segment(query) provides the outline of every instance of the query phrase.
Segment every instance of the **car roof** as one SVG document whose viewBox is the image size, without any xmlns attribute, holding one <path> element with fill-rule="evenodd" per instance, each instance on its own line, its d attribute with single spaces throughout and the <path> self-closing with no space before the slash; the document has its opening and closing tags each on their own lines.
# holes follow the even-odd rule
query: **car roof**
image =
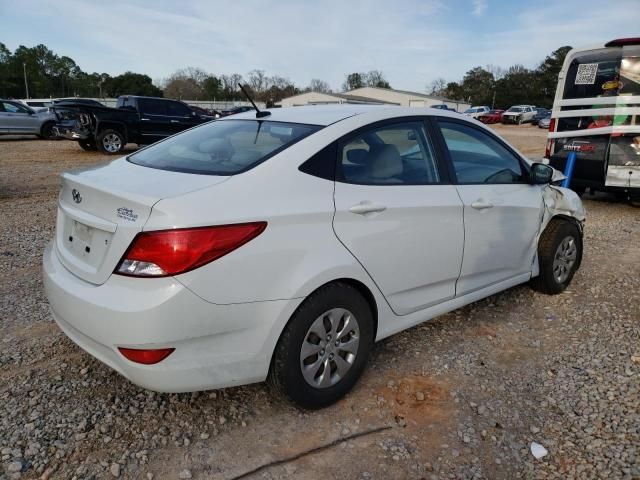
<svg viewBox="0 0 640 480">
<path fill-rule="evenodd" d="M 373 105 L 351 104 L 341 104 L 339 105 L 313 105 L 267 109 L 272 114 L 261 119 L 268 121 L 294 123 L 325 126 L 332 124 L 353 116 L 377 112 L 386 117 L 401 116 L 428 115 L 446 116 L 458 118 L 456 114 L 444 109 L 419 107 L 402 107 L 394 105 Z M 243 119 L 257 119 L 253 110 L 228 117 L 224 117 L 218 121 L 227 121 Z"/>
</svg>

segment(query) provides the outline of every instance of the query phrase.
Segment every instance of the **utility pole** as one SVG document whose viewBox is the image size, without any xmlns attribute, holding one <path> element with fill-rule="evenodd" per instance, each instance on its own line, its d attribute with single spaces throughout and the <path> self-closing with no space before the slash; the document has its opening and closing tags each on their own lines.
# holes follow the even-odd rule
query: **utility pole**
<svg viewBox="0 0 640 480">
<path fill-rule="evenodd" d="M 494 89 L 492 101 L 491 108 L 493 109 L 494 107 L 496 94 L 496 90 Z"/>
<path fill-rule="evenodd" d="M 26 94 L 26 98 L 29 99 L 29 93 L 27 80 L 26 69 L 26 62 L 23 62 L 23 69 L 25 85 Z"/>
</svg>

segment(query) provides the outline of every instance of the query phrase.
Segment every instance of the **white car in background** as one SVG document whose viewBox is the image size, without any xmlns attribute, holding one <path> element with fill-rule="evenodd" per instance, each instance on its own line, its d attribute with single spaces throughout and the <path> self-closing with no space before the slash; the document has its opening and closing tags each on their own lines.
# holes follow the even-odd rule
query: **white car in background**
<svg viewBox="0 0 640 480">
<path fill-rule="evenodd" d="M 490 107 L 486 106 L 472 106 L 472 107 L 468 109 L 463 112 L 463 115 L 471 117 L 477 119 L 484 114 L 489 112 L 491 110 Z"/>
<path fill-rule="evenodd" d="M 504 124 L 509 123 L 517 124 L 519 125 L 523 123 L 532 122 L 534 117 L 537 113 L 536 107 L 529 105 L 517 105 L 511 107 L 503 113 L 501 122 Z"/>
<path fill-rule="evenodd" d="M 284 108 L 269 112 L 239 114 L 193 128 L 102 166 L 63 174 L 55 237 L 44 252 L 44 285 L 55 321 L 75 343 L 138 385 L 157 391 L 180 392 L 226 387 L 271 379 L 272 383 L 303 407 L 318 408 L 339 400 L 360 377 L 374 342 L 454 309 L 527 281 L 547 294 L 564 291 L 581 263 L 584 209 L 574 192 L 550 185 L 554 169 L 544 164 L 532 164 L 491 130 L 454 113 L 436 109 L 346 105 Z"/>
</svg>

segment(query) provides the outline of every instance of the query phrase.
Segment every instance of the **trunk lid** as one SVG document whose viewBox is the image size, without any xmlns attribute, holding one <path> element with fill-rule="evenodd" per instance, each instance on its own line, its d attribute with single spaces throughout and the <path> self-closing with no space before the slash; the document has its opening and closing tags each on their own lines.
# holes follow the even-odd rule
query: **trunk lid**
<svg viewBox="0 0 640 480">
<path fill-rule="evenodd" d="M 61 262 L 72 273 L 86 281 L 96 284 L 103 284 L 114 270 L 136 234 L 142 231 L 155 203 L 163 199 L 177 196 L 223 182 L 230 177 L 188 174 L 161 170 L 135 165 L 123 158 L 105 165 L 62 174 L 62 187 L 59 197 L 56 230 L 56 252 Z"/>
</svg>

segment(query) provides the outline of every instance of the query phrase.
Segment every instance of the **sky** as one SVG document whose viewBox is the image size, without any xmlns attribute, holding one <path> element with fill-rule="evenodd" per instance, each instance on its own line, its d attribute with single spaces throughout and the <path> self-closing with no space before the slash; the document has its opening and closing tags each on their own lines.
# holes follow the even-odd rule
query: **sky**
<svg viewBox="0 0 640 480">
<path fill-rule="evenodd" d="M 246 73 L 254 69 L 264 70 L 267 75 L 279 74 L 303 88 L 313 78 L 325 80 L 335 89 L 340 88 L 348 72 L 381 70 L 393 88 L 423 92 L 434 78 L 457 81 L 471 68 L 490 64 L 505 67 L 518 63 L 533 68 L 555 49 L 564 45 L 583 47 L 627 36 L 640 36 L 640 0 L 617 0 L 613 2 L 598 0 L 341 0 L 152 0 L 0 0 L 0 41 L 13 51 L 18 45 L 33 46 L 42 43 L 59 55 L 70 56 L 85 71 L 119 74 L 128 70 L 147 74 L 157 83 L 179 68 L 198 67 L 214 74 Z"/>
</svg>

